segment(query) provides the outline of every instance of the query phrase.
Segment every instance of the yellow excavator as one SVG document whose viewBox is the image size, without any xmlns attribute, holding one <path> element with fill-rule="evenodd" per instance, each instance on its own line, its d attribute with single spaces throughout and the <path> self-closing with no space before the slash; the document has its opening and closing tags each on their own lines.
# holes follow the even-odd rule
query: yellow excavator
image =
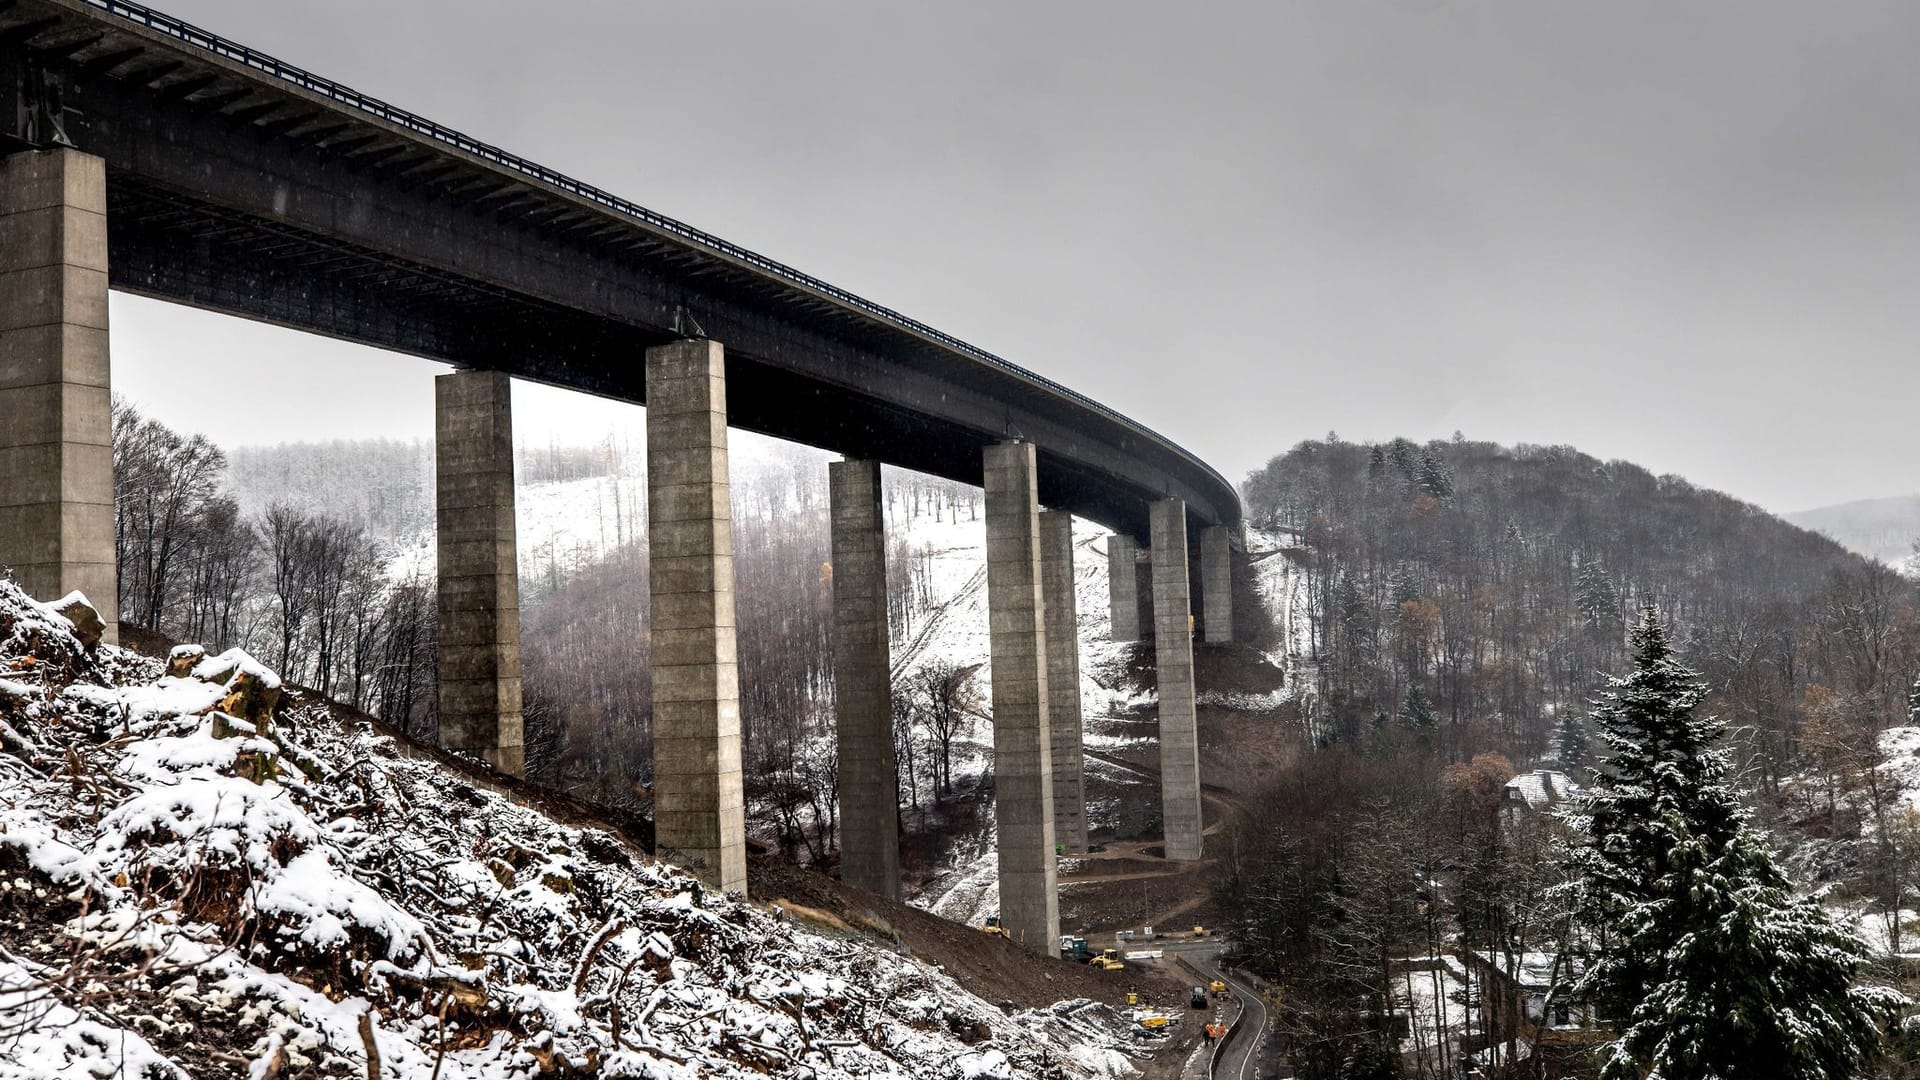
<svg viewBox="0 0 1920 1080">
<path fill-rule="evenodd" d="M 996 915 L 991 915 L 986 917 L 984 924 L 980 929 L 984 933 L 1002 937 L 1012 941 L 1012 933 L 1001 924 L 1000 918 Z"/>
<path fill-rule="evenodd" d="M 1171 1018 L 1161 1013 L 1142 1010 L 1136 1013 L 1133 1020 L 1136 1037 L 1163 1037 L 1170 1034 Z"/>
</svg>

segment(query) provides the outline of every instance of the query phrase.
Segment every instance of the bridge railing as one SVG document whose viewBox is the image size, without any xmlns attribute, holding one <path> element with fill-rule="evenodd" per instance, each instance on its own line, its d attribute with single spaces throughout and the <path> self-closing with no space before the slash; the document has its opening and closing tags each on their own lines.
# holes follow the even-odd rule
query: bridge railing
<svg viewBox="0 0 1920 1080">
<path fill-rule="evenodd" d="M 338 102 L 576 196 L 781 279 L 823 295 L 840 304 L 1051 391 L 1115 421 L 1187 459 L 1232 493 L 1233 487 L 1216 470 L 1178 444 L 1113 409 L 1063 385 L 895 311 L 730 242 L 380 100 L 150 8 L 120 0 L 84 0 L 89 6 Z"/>
</svg>

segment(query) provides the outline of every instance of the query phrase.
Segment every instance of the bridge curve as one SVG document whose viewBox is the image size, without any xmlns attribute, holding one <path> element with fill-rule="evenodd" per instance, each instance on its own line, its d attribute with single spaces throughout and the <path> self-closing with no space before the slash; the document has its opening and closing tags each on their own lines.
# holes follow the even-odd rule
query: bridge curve
<svg viewBox="0 0 1920 1080">
<path fill-rule="evenodd" d="M 644 405 L 643 350 L 695 332 L 726 343 L 729 423 L 743 429 L 980 485 L 983 447 L 1015 435 L 1036 444 L 1041 502 L 1145 539 L 1150 501 L 1179 496 L 1194 527 L 1238 524 L 1241 509 L 1233 484 L 1175 442 L 1069 388 L 876 303 L 611 194 L 159 12 L 120 0 L 15 0 L 0 10 L 0 59 L 15 106 L 0 136 L 18 145 L 69 145 L 106 161 L 111 285 L 117 289 Z"/>
<path fill-rule="evenodd" d="M 117 624 L 108 293 L 113 288 L 448 362 L 461 370 L 435 380 L 438 714 L 441 745 L 524 772 L 510 375 L 647 405 L 647 531 L 654 825 L 660 848 L 725 890 L 745 889 L 744 792 L 727 431 L 735 426 L 847 454 L 828 467 L 842 877 L 881 893 L 898 894 L 897 803 L 881 461 L 983 486 L 1002 926 L 1032 949 L 1057 949 L 1057 851 L 1086 849 L 1072 516 L 1107 524 L 1112 637 L 1152 641 L 1159 702 L 1163 831 L 1169 859 L 1200 859 L 1204 840 L 1192 643 L 1232 641 L 1232 546 L 1241 511 L 1232 485 L 1178 444 L 1065 387 L 891 310 L 644 208 L 142 6 L 115 0 L 0 0 L 0 396 L 0 557 L 36 595 L 88 594 L 112 635 Z"/>
</svg>

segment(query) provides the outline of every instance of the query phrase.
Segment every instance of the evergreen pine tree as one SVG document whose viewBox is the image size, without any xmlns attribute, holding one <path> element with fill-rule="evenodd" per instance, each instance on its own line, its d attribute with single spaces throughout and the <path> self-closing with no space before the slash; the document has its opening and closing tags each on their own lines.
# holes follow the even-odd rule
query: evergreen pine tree
<svg viewBox="0 0 1920 1080">
<path fill-rule="evenodd" d="M 1588 627 L 1599 627 L 1617 623 L 1620 618 L 1621 598 L 1612 581 L 1598 561 L 1589 559 L 1581 567 L 1576 588 L 1576 607 Z"/>
<path fill-rule="evenodd" d="M 1435 453 L 1427 452 L 1421 456 L 1415 481 L 1417 487 L 1426 494 L 1438 500 L 1449 500 L 1454 495 L 1454 484 L 1451 472 Z"/>
<path fill-rule="evenodd" d="M 1729 755 L 1714 745 L 1724 730 L 1719 719 L 1693 715 L 1705 691 L 1696 674 L 1675 659 L 1666 629 L 1650 607 L 1632 635 L 1636 663 L 1628 677 L 1614 679 L 1592 715 L 1608 751 L 1571 820 L 1585 840 L 1571 852 L 1584 916 L 1602 944 L 1577 989 L 1618 1032 L 1601 1075 L 1607 1080 L 1714 1080 L 1762 1076 L 1791 1080 L 1834 1080 L 1855 1075 L 1878 1042 L 1879 1022 L 1904 1000 L 1889 990 L 1854 985 L 1865 947 L 1812 899 L 1798 897 L 1731 786 Z"/>
<path fill-rule="evenodd" d="M 1395 607 L 1408 602 L 1421 599 L 1422 591 L 1414 569 L 1409 563 L 1399 567 L 1394 573 L 1392 581 L 1392 596 Z"/>
<path fill-rule="evenodd" d="M 1414 682 L 1409 684 L 1397 717 L 1402 726 L 1423 736 L 1431 733 L 1437 726 L 1437 715 L 1432 703 L 1418 683 Z"/>
<path fill-rule="evenodd" d="M 1565 710 L 1560 713 L 1556 730 L 1556 739 L 1559 766 L 1570 775 L 1586 763 L 1588 737 L 1583 717 L 1575 710 Z"/>
<path fill-rule="evenodd" d="M 1359 587 L 1354 575 L 1346 574 L 1336 583 L 1335 606 L 1345 652 L 1339 661 L 1353 665 L 1363 664 L 1374 653 L 1376 613 L 1374 607 Z"/>
<path fill-rule="evenodd" d="M 1416 482 L 1417 462 L 1414 444 L 1405 438 L 1396 438 L 1389 445 L 1386 456 L 1388 461 L 1403 478 L 1410 483 Z"/>
</svg>

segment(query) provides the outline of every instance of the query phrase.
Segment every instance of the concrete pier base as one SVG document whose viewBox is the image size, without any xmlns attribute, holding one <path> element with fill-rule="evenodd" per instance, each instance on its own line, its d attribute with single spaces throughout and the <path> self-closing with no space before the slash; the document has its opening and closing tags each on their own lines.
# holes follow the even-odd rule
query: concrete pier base
<svg viewBox="0 0 1920 1080">
<path fill-rule="evenodd" d="M 1054 832 L 1057 848 L 1067 854 L 1084 854 L 1088 849 L 1082 736 L 1081 687 L 1078 650 L 1079 635 L 1071 513 L 1063 511 L 1040 512 L 1041 566 L 1045 621 Z"/>
<path fill-rule="evenodd" d="M 1150 509 L 1156 671 L 1158 684 L 1162 798 L 1166 858 L 1170 860 L 1195 860 L 1202 856 L 1204 826 L 1198 753 L 1196 700 L 1193 659 L 1186 512 L 1183 500 L 1171 498 L 1153 503 Z"/>
<path fill-rule="evenodd" d="M 659 847 L 719 890 L 745 893 L 747 888 L 724 353 L 719 343 L 689 339 L 646 351 L 649 574 L 654 708 L 653 723 L 655 830 Z"/>
<path fill-rule="evenodd" d="M 1138 641 L 1141 636 L 1140 601 L 1136 566 L 1139 550 L 1137 542 L 1133 537 L 1117 533 L 1108 537 L 1107 550 L 1109 567 L 1110 639 L 1116 642 Z"/>
<path fill-rule="evenodd" d="M 1043 604 L 1035 448 L 1028 442 L 1008 442 L 985 449 L 986 543 L 1000 904 L 1000 917 L 1017 942 L 1038 953 L 1058 955 L 1058 916 L 1046 636 Z"/>
<path fill-rule="evenodd" d="M 102 159 L 68 149 L 22 152 L 0 160 L 0 567 L 11 568 L 21 588 L 38 600 L 55 600 L 74 590 L 83 592 L 105 622 L 105 641 L 118 641 L 111 405 L 108 332 L 108 260 L 105 171 Z"/>
<path fill-rule="evenodd" d="M 525 770 L 519 642 L 518 577 L 510 378 L 502 372 L 464 371 L 436 377 L 436 512 L 438 577 L 440 742 L 446 749 L 476 753 L 504 772 L 521 777 Z"/>
<path fill-rule="evenodd" d="M 885 537 L 881 503 L 880 464 L 872 459 L 829 462 L 833 606 L 833 642 L 839 789 L 839 834 L 842 880 L 892 899 L 900 899 L 897 779 L 891 696 Z"/>
<path fill-rule="evenodd" d="M 1201 529 L 1199 547 L 1202 602 L 1202 628 L 1205 641 L 1211 644 L 1223 644 L 1231 641 L 1233 633 L 1231 570 L 1231 532 L 1226 526 L 1211 526 Z"/>
</svg>

